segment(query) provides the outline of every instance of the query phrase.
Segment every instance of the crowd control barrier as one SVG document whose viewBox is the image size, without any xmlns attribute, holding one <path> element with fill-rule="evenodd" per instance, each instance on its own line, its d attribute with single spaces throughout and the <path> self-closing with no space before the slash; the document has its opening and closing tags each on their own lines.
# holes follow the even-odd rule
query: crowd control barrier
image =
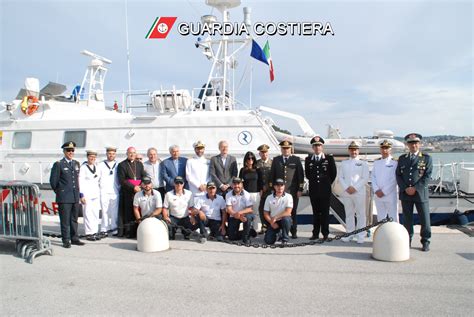
<svg viewBox="0 0 474 317">
<path fill-rule="evenodd" d="M 16 241 L 16 250 L 19 256 L 26 259 L 28 263 L 33 263 L 35 257 L 41 254 L 46 254 L 53 255 L 53 251 L 49 240 L 43 237 L 41 222 L 41 214 L 39 202 L 39 188 L 35 185 L 27 182 L 19 181 L 12 181 L 10 182 L 0 181 L 0 210 L 1 214 L 0 223 L 0 238 L 8 239 Z"/>
</svg>

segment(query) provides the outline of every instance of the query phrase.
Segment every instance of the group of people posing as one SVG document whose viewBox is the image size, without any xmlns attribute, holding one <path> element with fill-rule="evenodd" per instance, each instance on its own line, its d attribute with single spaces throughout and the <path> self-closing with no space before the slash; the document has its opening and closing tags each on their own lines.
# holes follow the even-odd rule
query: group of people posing
<svg viewBox="0 0 474 317">
<path fill-rule="evenodd" d="M 334 158 L 323 151 L 324 139 L 318 136 L 310 140 L 314 153 L 307 156 L 303 166 L 299 157 L 292 154 L 292 142 L 280 141 L 281 155 L 269 159 L 269 146 L 265 144 L 258 147 L 259 160 L 250 150 L 243 158 L 243 166 L 239 171 L 236 158 L 228 153 L 230 148 L 225 140 L 218 143 L 219 154 L 209 160 L 204 156 L 205 146 L 200 140 L 194 143 L 195 157 L 187 159 L 181 156 L 179 146 L 173 145 L 169 147 L 170 157 L 160 162 L 155 148 L 148 148 L 146 162 L 138 161 L 136 149 L 130 146 L 127 150 L 127 158 L 120 163 L 116 161 L 116 148 L 106 147 L 106 160 L 96 164 L 97 152 L 87 150 L 87 161 L 82 164 L 74 160 L 75 142 L 66 142 L 63 146 L 64 158 L 53 165 L 50 182 L 58 203 L 63 246 L 69 248 L 72 244 L 83 245 L 77 234 L 77 220 L 80 203 L 83 207 L 84 225 L 87 239 L 93 241 L 106 237 L 108 233 L 132 238 L 136 236 L 137 223 L 147 216 L 159 217 L 169 225 L 169 239 L 175 239 L 176 229 L 180 227 L 185 239 L 189 239 L 190 232 L 199 229 L 202 234 L 220 241 L 225 238 L 247 242 L 258 233 L 255 231 L 258 214 L 265 243 L 273 244 L 279 239 L 284 245 L 290 238 L 297 239 L 297 210 L 306 177 L 309 183 L 309 194 L 313 211 L 313 231 L 310 240 L 329 238 L 329 212 L 333 184 L 337 177 L 343 191 L 340 195 L 345 208 L 347 233 L 366 225 L 366 186 L 369 180 L 369 171 L 367 163 L 359 158 L 359 145 L 353 141 L 348 148 L 350 158 L 343 161 L 338 175 Z M 404 215 L 404 223 L 410 235 L 410 243 L 413 236 L 413 205 L 416 205 L 422 226 L 421 231 L 423 250 L 429 250 L 430 229 L 427 186 L 432 167 L 430 157 L 419 151 L 421 135 L 411 134 L 405 138 L 411 153 L 400 157 L 398 163 L 391 155 L 391 144 L 387 140 L 380 144 L 382 158 L 375 161 L 372 173 L 372 183 L 379 220 L 388 216 L 398 221 L 397 182 Z M 356 237 L 357 243 L 363 243 L 365 232 L 353 237 L 342 238 L 346 243 Z"/>
</svg>

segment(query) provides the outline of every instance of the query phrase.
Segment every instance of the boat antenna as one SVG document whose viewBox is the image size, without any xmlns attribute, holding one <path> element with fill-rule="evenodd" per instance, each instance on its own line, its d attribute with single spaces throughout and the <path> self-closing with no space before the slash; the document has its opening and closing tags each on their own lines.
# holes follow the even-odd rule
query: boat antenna
<svg viewBox="0 0 474 317">
<path fill-rule="evenodd" d="M 131 86 L 131 81 L 130 60 L 129 40 L 128 27 L 128 1 L 126 0 L 125 3 L 125 17 L 126 37 L 126 45 L 127 63 L 128 83 L 128 92 L 126 100 L 126 103 L 130 105 L 130 107 L 132 103 Z M 125 112 L 125 105 L 122 105 L 122 112 Z"/>
</svg>

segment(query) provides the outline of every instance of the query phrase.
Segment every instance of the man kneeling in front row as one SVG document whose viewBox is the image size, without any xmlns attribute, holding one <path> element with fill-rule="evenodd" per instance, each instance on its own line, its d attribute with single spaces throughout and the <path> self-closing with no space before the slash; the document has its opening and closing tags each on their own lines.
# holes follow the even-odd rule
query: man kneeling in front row
<svg viewBox="0 0 474 317">
<path fill-rule="evenodd" d="M 233 181 L 233 190 L 226 194 L 226 210 L 228 214 L 228 236 L 231 241 L 242 239 L 244 243 L 250 243 L 250 236 L 255 237 L 257 232 L 252 227 L 252 223 L 254 219 L 253 210 L 253 203 L 248 192 L 243 189 L 242 179 L 234 176 Z M 241 223 L 243 224 L 243 231 L 238 231 Z"/>
<path fill-rule="evenodd" d="M 154 190 L 151 178 L 147 177 L 143 177 L 141 185 L 142 191 L 137 192 L 134 196 L 133 204 L 134 216 L 138 223 L 141 222 L 141 218 L 146 216 L 153 217 L 157 217 L 161 218 L 162 208 L 162 201 L 160 193 L 156 190 Z"/>
<path fill-rule="evenodd" d="M 191 232 L 198 228 L 197 226 L 195 217 L 189 214 L 189 210 L 192 206 L 192 195 L 191 191 L 184 189 L 184 179 L 180 176 L 176 176 L 174 180 L 174 189 L 166 193 L 163 205 L 163 220 L 167 222 L 169 231 L 169 236 L 170 240 L 174 240 L 178 225 L 180 227 L 185 239 L 188 240 Z"/>
<path fill-rule="evenodd" d="M 194 207 L 191 213 L 191 215 L 196 217 L 199 223 L 200 233 L 207 236 L 206 227 L 210 227 L 210 236 L 214 238 L 218 241 L 222 241 L 226 231 L 225 229 L 225 225 L 227 218 L 225 201 L 221 195 L 217 195 L 217 189 L 214 182 L 207 182 L 207 194 L 197 196 L 194 203 Z"/>
<path fill-rule="evenodd" d="M 281 236 L 282 244 L 286 244 L 289 239 L 289 232 L 292 224 L 291 213 L 293 206 L 293 197 L 289 194 L 285 193 L 285 183 L 283 179 L 276 179 L 274 183 L 274 194 L 267 196 L 264 206 L 264 216 L 269 225 L 265 234 L 264 240 L 266 244 L 274 244 L 277 238 L 277 234 L 281 231 Z"/>
</svg>

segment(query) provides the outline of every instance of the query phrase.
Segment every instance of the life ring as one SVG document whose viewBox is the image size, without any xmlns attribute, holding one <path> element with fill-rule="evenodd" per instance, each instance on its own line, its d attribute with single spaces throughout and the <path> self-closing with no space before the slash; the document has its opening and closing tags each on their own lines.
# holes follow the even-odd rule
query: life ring
<svg viewBox="0 0 474 317">
<path fill-rule="evenodd" d="M 30 116 L 35 112 L 36 112 L 39 106 L 38 99 L 37 97 L 33 96 L 25 96 L 21 104 L 21 108 L 22 112 L 29 116 Z"/>
</svg>

